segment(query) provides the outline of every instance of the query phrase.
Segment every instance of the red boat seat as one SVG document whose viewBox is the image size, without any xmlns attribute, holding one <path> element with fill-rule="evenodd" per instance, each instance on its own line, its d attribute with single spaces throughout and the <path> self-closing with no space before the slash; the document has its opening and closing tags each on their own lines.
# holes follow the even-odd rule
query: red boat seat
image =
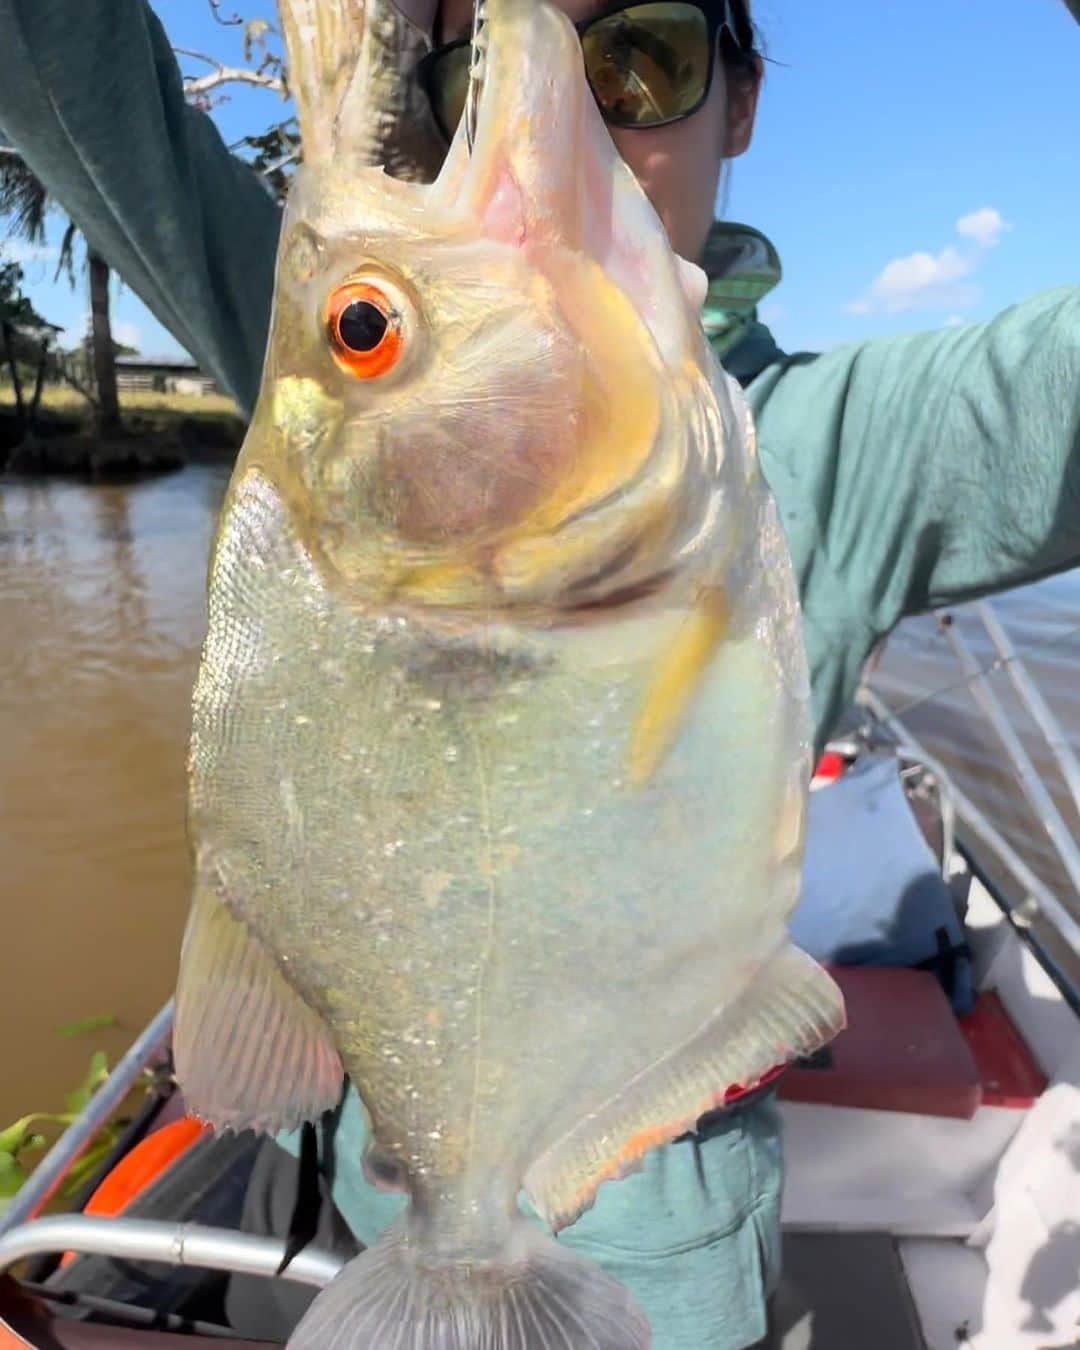
<svg viewBox="0 0 1080 1350">
<path fill-rule="evenodd" d="M 1018 1109 L 1029 1109 L 1046 1088 L 1048 1081 L 1008 1014 L 997 993 L 990 991 L 980 994 L 971 1012 L 960 1019 L 960 1026 L 979 1067 L 984 1105 Z"/>
<path fill-rule="evenodd" d="M 970 1119 L 984 1099 L 978 1064 L 938 980 L 929 972 L 900 968 L 864 966 L 832 968 L 831 972 L 844 992 L 849 1025 L 813 1064 L 790 1069 L 778 1083 L 778 1095 L 786 1101 Z"/>
</svg>

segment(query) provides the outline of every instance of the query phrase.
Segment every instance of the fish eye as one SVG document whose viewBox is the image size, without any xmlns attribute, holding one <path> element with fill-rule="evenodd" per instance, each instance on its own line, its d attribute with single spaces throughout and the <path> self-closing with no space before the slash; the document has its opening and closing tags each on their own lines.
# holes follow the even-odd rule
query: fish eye
<svg viewBox="0 0 1080 1350">
<path fill-rule="evenodd" d="M 369 281 L 351 280 L 335 288 L 327 302 L 325 320 L 332 353 L 339 367 L 357 379 L 372 379 L 387 373 L 396 366 L 404 351 L 404 314 L 402 304 L 396 300 L 388 287 Z"/>
</svg>

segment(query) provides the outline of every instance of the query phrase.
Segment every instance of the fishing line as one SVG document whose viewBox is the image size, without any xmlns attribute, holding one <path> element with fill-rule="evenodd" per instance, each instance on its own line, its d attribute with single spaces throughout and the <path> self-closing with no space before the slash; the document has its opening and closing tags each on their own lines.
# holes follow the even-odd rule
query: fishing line
<svg viewBox="0 0 1080 1350">
<path fill-rule="evenodd" d="M 890 708 L 891 716 L 899 719 L 909 714 L 929 702 L 945 694 L 967 687 L 981 677 L 989 675 L 1022 659 L 1023 654 L 1017 651 L 1013 656 L 999 657 L 990 664 L 943 685 L 926 694 L 922 694 L 898 708 Z M 1040 640 L 1040 650 L 1054 647 L 1080 633 L 1080 624 L 1076 624 L 1051 638 Z M 949 616 L 939 616 L 938 621 L 939 628 L 946 626 L 945 619 L 950 623 L 955 621 Z"/>
</svg>

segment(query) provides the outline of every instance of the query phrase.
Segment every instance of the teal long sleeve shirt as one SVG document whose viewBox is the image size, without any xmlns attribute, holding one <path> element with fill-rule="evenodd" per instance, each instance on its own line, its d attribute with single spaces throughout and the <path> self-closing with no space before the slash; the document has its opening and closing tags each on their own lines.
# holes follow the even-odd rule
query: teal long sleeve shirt
<svg viewBox="0 0 1080 1350">
<path fill-rule="evenodd" d="M 867 653 L 903 616 L 1019 584 L 1071 567 L 1080 560 L 1080 287 L 1069 286 L 1034 297 L 985 324 L 840 347 L 822 355 L 784 355 L 757 324 L 723 358 L 743 384 L 757 420 L 761 462 L 787 529 L 803 602 L 818 744 L 854 691 Z M 185 105 L 179 73 L 162 27 L 143 0 L 0 0 L 0 126 L 91 242 L 179 341 L 250 411 L 257 393 L 270 309 L 280 211 L 251 171 L 228 153 L 210 119 Z M 652 1153 L 643 1172 L 602 1190 L 596 1206 L 563 1236 L 626 1283 L 651 1318 L 656 1350 L 739 1350 L 764 1335 L 764 1293 L 776 1280 L 781 1162 L 775 1115 L 767 1103 L 733 1112 L 700 1136 Z M 366 1126 L 354 1098 L 349 1098 L 338 1132 L 334 1197 L 359 1237 L 370 1242 L 391 1215 L 386 1198 L 364 1184 L 357 1164 Z"/>
</svg>

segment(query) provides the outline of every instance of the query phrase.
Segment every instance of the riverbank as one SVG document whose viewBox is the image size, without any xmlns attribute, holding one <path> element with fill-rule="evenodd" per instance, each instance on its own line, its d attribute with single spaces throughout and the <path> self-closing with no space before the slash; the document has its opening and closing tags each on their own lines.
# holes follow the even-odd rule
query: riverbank
<svg viewBox="0 0 1080 1350">
<path fill-rule="evenodd" d="M 191 463 L 231 462 L 243 439 L 245 425 L 233 401 L 222 395 L 203 396 L 153 393 L 121 393 L 120 398 L 122 425 L 104 438 L 92 431 L 87 401 L 65 385 L 45 388 L 33 430 L 28 436 L 19 425 L 12 385 L 0 383 L 0 467 L 25 476 L 57 475 L 87 478 L 113 478 L 167 472 Z"/>
</svg>

